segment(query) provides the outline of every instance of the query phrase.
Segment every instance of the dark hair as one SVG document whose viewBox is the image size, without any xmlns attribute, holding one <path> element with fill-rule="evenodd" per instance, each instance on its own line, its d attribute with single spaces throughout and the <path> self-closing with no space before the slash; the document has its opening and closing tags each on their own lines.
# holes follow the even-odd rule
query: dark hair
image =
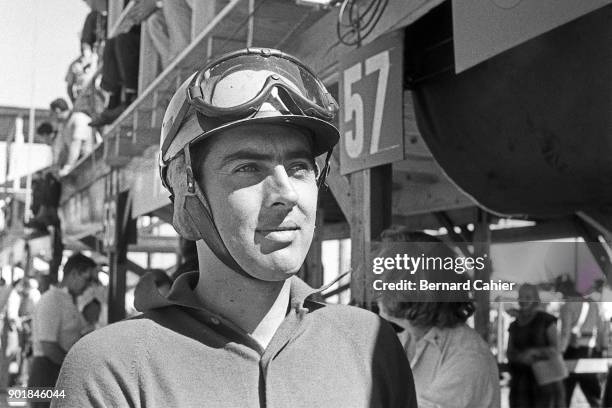
<svg viewBox="0 0 612 408">
<path fill-rule="evenodd" d="M 90 258 L 80 253 L 76 253 L 69 257 L 64 266 L 64 277 L 72 273 L 80 273 L 90 268 L 94 268 L 98 265 Z"/>
<path fill-rule="evenodd" d="M 48 135 L 54 133 L 54 129 L 50 122 L 42 122 L 37 128 L 36 133 L 39 135 Z"/>
<path fill-rule="evenodd" d="M 64 111 L 69 110 L 69 106 L 66 100 L 62 98 L 57 98 L 50 103 L 50 107 L 51 111 L 56 111 L 54 110 L 58 109 L 63 112 Z"/>
<path fill-rule="evenodd" d="M 102 304 L 101 303 L 97 298 L 94 298 L 86 304 L 83 308 L 84 309 L 91 306 L 96 306 L 101 307 Z"/>
<path fill-rule="evenodd" d="M 409 292 L 399 291 L 384 291 L 380 299 L 390 315 L 408 320 L 417 327 L 428 328 L 434 327 L 443 328 L 449 328 L 464 323 L 475 311 L 473 302 L 469 300 L 469 293 L 462 293 L 462 291 L 455 291 L 453 296 L 441 294 L 436 291 L 423 291 L 413 295 Z M 425 253 L 425 255 L 443 258 L 448 257 L 456 258 L 454 251 L 443 242 L 437 238 L 421 232 L 413 232 L 393 230 L 386 230 L 383 234 L 383 244 L 393 242 L 398 244 L 388 244 L 379 254 L 388 256 L 396 253 L 399 245 L 404 253 Z M 430 279 L 435 282 L 462 282 L 466 278 L 455 273 L 436 269 L 411 271 L 407 270 L 392 269 L 386 272 L 384 278 L 385 282 L 400 282 L 404 279 L 419 280 L 419 278 Z M 397 237 L 404 242 L 396 241 Z"/>
<path fill-rule="evenodd" d="M 415 326 L 425 328 L 437 327 L 440 328 L 451 328 L 463 323 L 474 313 L 475 308 L 473 302 L 397 302 L 395 308 L 389 303 L 384 304 L 390 314 L 395 317 L 404 318 L 408 320 Z"/>
</svg>

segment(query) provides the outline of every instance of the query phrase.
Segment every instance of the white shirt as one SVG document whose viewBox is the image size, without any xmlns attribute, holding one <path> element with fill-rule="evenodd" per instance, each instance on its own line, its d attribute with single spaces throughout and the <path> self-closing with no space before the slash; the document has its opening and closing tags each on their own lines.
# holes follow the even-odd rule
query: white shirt
<svg viewBox="0 0 612 408">
<path fill-rule="evenodd" d="M 463 324 L 453 328 L 440 329 L 432 328 L 420 339 L 415 344 L 415 353 L 410 362 L 413 373 L 419 408 L 498 408 L 500 404 L 500 389 L 498 368 L 496 362 L 487 345 L 477 332 Z"/>
<path fill-rule="evenodd" d="M 52 286 L 41 297 L 34 310 L 33 318 L 32 322 L 33 326 L 32 330 L 33 352 L 34 356 L 44 356 L 41 344 L 42 341 L 52 342 L 56 342 L 66 353 L 74 343 L 80 338 L 82 330 L 84 326 L 84 320 L 78 310 L 71 296 L 66 288 L 59 288 Z"/>
</svg>

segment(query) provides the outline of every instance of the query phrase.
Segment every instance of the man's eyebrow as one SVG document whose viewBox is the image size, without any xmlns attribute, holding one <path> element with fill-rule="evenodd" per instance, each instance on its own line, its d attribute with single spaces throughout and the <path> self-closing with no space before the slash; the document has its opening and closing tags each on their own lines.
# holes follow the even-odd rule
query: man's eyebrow
<svg viewBox="0 0 612 408">
<path fill-rule="evenodd" d="M 253 160 L 257 161 L 274 160 L 275 155 L 271 153 L 267 153 L 255 152 L 251 150 L 243 149 L 231 153 L 222 158 L 219 168 L 222 167 L 233 161 L 242 160 Z M 312 152 L 306 148 L 299 148 L 286 153 L 285 158 L 289 160 L 298 159 L 303 159 L 314 160 Z"/>
</svg>

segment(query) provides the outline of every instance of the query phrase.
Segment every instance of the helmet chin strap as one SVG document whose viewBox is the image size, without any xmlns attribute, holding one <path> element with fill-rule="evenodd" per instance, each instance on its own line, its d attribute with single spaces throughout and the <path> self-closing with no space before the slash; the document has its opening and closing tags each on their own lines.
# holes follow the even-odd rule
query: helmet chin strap
<svg viewBox="0 0 612 408">
<path fill-rule="evenodd" d="M 207 245 L 219 260 L 220 260 L 227 266 L 241 275 L 250 279 L 256 279 L 245 272 L 232 256 L 225 245 L 213 220 L 212 213 L 206 197 L 194 178 L 189 148 L 188 144 L 184 149 L 187 178 L 188 191 L 185 195 L 184 206 L 184 210 L 187 214 L 198 232 L 200 238 L 204 240 Z"/>
</svg>

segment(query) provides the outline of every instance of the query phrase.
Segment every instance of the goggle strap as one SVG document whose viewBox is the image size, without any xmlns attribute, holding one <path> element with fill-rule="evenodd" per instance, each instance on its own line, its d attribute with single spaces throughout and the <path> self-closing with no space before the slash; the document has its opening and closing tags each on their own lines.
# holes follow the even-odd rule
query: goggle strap
<svg viewBox="0 0 612 408">
<path fill-rule="evenodd" d="M 190 219 L 198 234 L 205 242 L 218 259 L 230 268 L 246 278 L 255 279 L 245 272 L 231 255 L 224 243 L 215 224 L 205 196 L 199 187 L 194 187 L 194 192 L 186 194 L 184 202 L 184 210 Z"/>
<path fill-rule="evenodd" d="M 290 113 L 304 115 L 304 112 L 295 101 L 291 94 L 285 87 L 278 86 L 276 87 L 277 91 L 278 97 L 286 107 Z"/>
<path fill-rule="evenodd" d="M 188 98 L 185 99 L 179 110 L 176 115 L 173 119 L 169 129 L 166 133 L 163 144 L 161 147 L 162 157 L 163 161 L 163 156 L 170 146 L 172 142 L 178 133 L 189 110 L 191 105 Z"/>
<path fill-rule="evenodd" d="M 329 150 L 326 155 L 324 168 L 323 168 L 321 173 L 317 181 L 317 186 L 320 190 L 325 183 L 325 181 L 330 171 L 330 165 L 329 165 L 332 153 L 332 150 Z"/>
<path fill-rule="evenodd" d="M 192 165 L 190 153 L 190 146 L 189 144 L 184 147 L 184 153 L 186 170 L 187 182 L 188 192 L 192 194 L 195 192 L 195 180 Z"/>
</svg>

